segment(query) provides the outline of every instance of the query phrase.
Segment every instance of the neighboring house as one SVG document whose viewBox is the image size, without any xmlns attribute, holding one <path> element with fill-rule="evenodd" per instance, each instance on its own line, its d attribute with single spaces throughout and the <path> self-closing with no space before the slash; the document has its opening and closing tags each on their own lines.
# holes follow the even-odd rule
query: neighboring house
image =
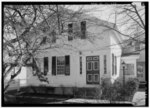
<svg viewBox="0 0 150 108">
<path fill-rule="evenodd" d="M 137 41 L 133 41 L 132 39 L 130 40 L 127 42 L 126 41 L 127 45 L 123 48 L 122 58 L 121 58 L 123 63 L 123 60 L 126 65 L 125 74 L 125 78 L 129 78 L 133 77 L 138 78 L 140 82 L 145 82 L 145 48 L 144 50 L 145 46 L 144 44 L 141 44 Z M 123 70 L 121 67 L 121 77 L 123 77 Z"/>
</svg>

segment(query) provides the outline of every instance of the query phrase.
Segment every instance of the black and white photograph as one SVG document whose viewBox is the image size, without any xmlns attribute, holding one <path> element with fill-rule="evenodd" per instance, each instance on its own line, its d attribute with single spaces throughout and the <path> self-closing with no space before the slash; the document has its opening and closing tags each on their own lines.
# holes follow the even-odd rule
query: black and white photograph
<svg viewBox="0 0 150 108">
<path fill-rule="evenodd" d="M 148 68 L 148 9 L 149 2 L 137 1 L 119 2 L 85 2 L 79 1 L 75 2 L 51 2 L 53 1 L 46 2 L 42 1 L 34 2 L 27 2 L 23 1 L 17 2 L 8 2 L 1 2 L 2 30 L 1 28 L 2 36 L 2 63 L 1 98 L 2 106 L 35 106 L 39 107 L 46 106 L 107 106 L 111 107 L 116 106 L 127 106 L 136 107 L 138 106 L 143 107 L 148 106 L 148 96 L 149 98 L 148 89 L 148 77 L 149 73 Z"/>
</svg>

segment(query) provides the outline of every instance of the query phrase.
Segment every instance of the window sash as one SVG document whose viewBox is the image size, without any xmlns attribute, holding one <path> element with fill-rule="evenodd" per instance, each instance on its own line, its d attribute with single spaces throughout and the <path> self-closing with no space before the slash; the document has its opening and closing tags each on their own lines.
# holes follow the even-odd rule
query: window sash
<svg viewBox="0 0 150 108">
<path fill-rule="evenodd" d="M 65 74 L 65 56 L 59 56 L 61 57 L 55 57 L 57 58 L 56 69 L 57 67 L 56 71 L 57 69 L 57 75 L 61 74 Z"/>
<path fill-rule="evenodd" d="M 125 72 L 125 75 L 134 75 L 134 64 L 126 64 L 127 68 Z"/>
</svg>

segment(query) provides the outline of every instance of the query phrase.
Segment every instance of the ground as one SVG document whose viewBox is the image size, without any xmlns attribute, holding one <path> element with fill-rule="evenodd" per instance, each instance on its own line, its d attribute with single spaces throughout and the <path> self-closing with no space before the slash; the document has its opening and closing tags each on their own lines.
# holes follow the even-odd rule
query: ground
<svg viewBox="0 0 150 108">
<path fill-rule="evenodd" d="M 16 100 L 17 103 L 15 104 L 65 104 L 63 103 L 68 104 L 84 104 L 82 103 L 91 104 L 110 104 L 110 101 L 106 100 L 91 99 L 75 98 L 68 96 L 55 95 L 39 94 L 21 94 L 20 92 L 20 94 L 13 96 L 15 95 L 9 95 L 8 98 L 14 101 L 12 103 L 14 104 Z M 145 104 L 145 91 L 139 91 L 137 92 L 136 92 L 133 98 L 132 102 L 114 102 L 112 103 L 119 104 L 119 103 L 132 104 L 138 106 L 144 106 Z"/>
<path fill-rule="evenodd" d="M 22 92 L 24 89 L 22 91 L 18 92 L 16 91 L 18 89 L 14 90 L 10 90 L 12 91 L 8 92 L 7 99 L 12 100 L 8 102 L 10 103 L 17 104 L 65 104 L 63 103 L 68 104 L 82 104 L 86 103 L 91 104 L 110 104 L 110 101 L 106 100 L 92 99 L 75 98 L 73 96 L 59 95 L 48 94 L 32 93 L 26 93 Z M 146 96 L 145 87 L 140 87 L 138 91 L 137 91 L 133 97 L 132 102 L 116 102 L 118 101 L 112 102 L 117 104 L 122 103 L 131 104 L 137 106 L 144 106 L 146 105 L 145 101 L 146 103 Z"/>
</svg>

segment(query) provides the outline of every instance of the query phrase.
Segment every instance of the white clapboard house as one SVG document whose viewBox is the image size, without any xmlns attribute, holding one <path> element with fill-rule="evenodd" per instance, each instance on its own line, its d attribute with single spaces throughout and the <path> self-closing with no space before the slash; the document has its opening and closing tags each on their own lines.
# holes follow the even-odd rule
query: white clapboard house
<svg viewBox="0 0 150 108">
<path fill-rule="evenodd" d="M 71 20 L 71 21 L 67 22 L 66 27 L 68 32 L 63 33 L 60 35 L 56 35 L 57 40 L 53 40 L 53 44 L 50 45 L 48 41 L 44 41 L 46 42 L 40 46 L 45 50 L 43 50 L 37 53 L 36 57 L 40 68 L 42 72 L 45 72 L 49 82 L 50 83 L 46 85 L 57 87 L 61 86 L 68 87 L 93 87 L 98 85 L 101 83 L 101 79 L 106 77 L 111 78 L 113 82 L 118 76 L 119 78 L 120 63 L 121 53 L 121 47 L 119 43 L 121 42 L 121 38 L 119 34 L 113 30 L 109 29 L 108 27 L 114 27 L 114 29 L 118 29 L 114 25 L 114 24 L 104 21 L 98 19 L 93 17 L 90 17 L 85 19 L 85 18 Z M 34 76 L 32 74 L 33 69 L 32 68 L 28 68 L 27 77 L 27 85 L 39 85 L 43 82 L 41 82 Z M 46 33 L 44 38 L 48 38 L 48 36 Z"/>
<path fill-rule="evenodd" d="M 49 35 L 50 30 L 46 30 L 49 32 L 40 32 L 32 35 L 33 38 L 35 34 L 37 38 L 38 37 L 43 38 L 44 42 L 40 45 L 41 49 L 36 55 L 36 59 L 41 70 L 42 73 L 43 71 L 48 79 L 49 83 L 45 83 L 46 86 L 55 87 L 85 87 L 89 88 L 90 87 L 94 87 L 98 86 L 101 82 L 101 78 L 111 78 L 112 82 L 119 77 L 121 57 L 122 50 L 121 49 L 121 44 L 119 44 L 121 41 L 121 36 L 114 30 L 118 28 L 112 23 L 98 19 L 94 17 L 84 16 L 85 17 L 69 20 L 71 21 L 66 22 L 62 28 L 66 29 L 68 32 L 63 32 L 59 35 L 55 35 L 57 30 L 55 27 Z M 25 78 L 26 76 L 26 82 L 25 82 L 27 86 L 38 86 L 43 84 L 43 82 L 39 81 L 37 77 L 33 75 L 34 68 L 28 66 L 23 73 L 26 73 Z M 38 27 L 42 27 L 47 24 L 44 24 L 44 22 Z M 55 21 L 50 21 L 53 22 Z"/>
</svg>

